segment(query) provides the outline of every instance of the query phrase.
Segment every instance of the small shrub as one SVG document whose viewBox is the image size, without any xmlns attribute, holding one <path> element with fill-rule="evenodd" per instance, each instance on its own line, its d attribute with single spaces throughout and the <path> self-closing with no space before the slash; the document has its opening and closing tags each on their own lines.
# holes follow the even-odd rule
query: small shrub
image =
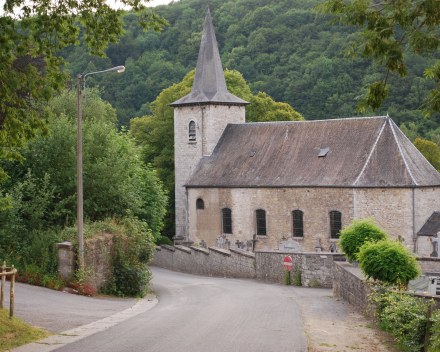
<svg viewBox="0 0 440 352">
<path fill-rule="evenodd" d="M 143 297 L 145 295 L 152 276 L 151 272 L 147 265 L 152 260 L 155 247 L 153 241 L 152 234 L 145 222 L 134 218 L 126 218 L 121 223 L 124 232 L 114 237 L 114 246 L 112 258 L 113 265 L 111 277 L 107 284 L 102 290 L 105 293 L 123 296 L 139 296 Z"/>
<path fill-rule="evenodd" d="M 394 285 L 400 285 L 407 286 L 408 282 L 421 274 L 420 268 L 411 252 L 398 241 L 393 241 L 389 239 L 377 242 L 367 242 L 361 247 L 357 257 L 361 271 L 366 275 L 367 279 L 373 278 L 387 284 Z"/>
<path fill-rule="evenodd" d="M 387 331 L 395 337 L 399 348 L 405 351 L 414 352 L 419 352 L 423 346 L 426 332 L 427 317 L 426 316 L 430 302 L 406 293 L 382 287 L 375 291 L 370 298 L 376 305 L 376 315 L 381 329 Z M 435 322 L 438 320 L 438 315 L 434 314 L 431 320 Z"/>
<path fill-rule="evenodd" d="M 292 282 L 293 285 L 298 286 L 302 286 L 301 276 L 301 272 L 299 268 L 297 267 L 296 267 L 294 276 Z"/>
<path fill-rule="evenodd" d="M 155 241 L 155 243 L 156 245 L 160 245 L 164 244 L 172 246 L 174 245 L 172 241 L 168 237 L 164 236 L 159 236 Z M 194 245 L 196 245 L 195 243 Z"/>
<path fill-rule="evenodd" d="M 289 285 L 291 284 L 290 273 L 289 271 L 285 270 L 284 271 L 284 283 L 285 285 Z"/>
<path fill-rule="evenodd" d="M 363 244 L 369 241 L 374 242 L 387 239 L 387 233 L 383 230 L 375 223 L 373 219 L 369 218 L 370 219 L 359 220 L 361 219 L 353 219 L 351 225 L 345 227 L 340 233 L 340 240 L 339 242 L 342 250 L 350 262 L 356 261 L 359 250 Z"/>
</svg>

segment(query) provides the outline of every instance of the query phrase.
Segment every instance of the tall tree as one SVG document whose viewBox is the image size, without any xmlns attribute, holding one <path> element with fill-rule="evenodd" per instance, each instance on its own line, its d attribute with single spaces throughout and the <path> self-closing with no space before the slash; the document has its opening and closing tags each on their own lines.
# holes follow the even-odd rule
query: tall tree
<svg viewBox="0 0 440 352">
<path fill-rule="evenodd" d="M 346 55 L 353 57 L 360 55 L 367 59 L 371 58 L 384 67 L 384 73 L 379 80 L 369 85 L 367 92 L 358 104 L 358 110 L 363 111 L 369 109 L 378 110 L 389 95 L 389 77 L 394 71 L 402 78 L 406 76 L 408 71 L 407 62 L 411 54 L 429 56 L 438 49 L 440 42 L 438 34 L 438 29 L 440 22 L 440 3 L 435 0 L 423 0 L 419 1 L 405 0 L 398 1 L 390 0 L 377 1 L 363 0 L 328 0 L 316 7 L 324 13 L 334 15 L 333 24 L 337 22 L 359 28 L 359 36 L 351 42 L 346 51 Z M 428 114 L 440 111 L 440 63 L 438 60 L 433 66 L 425 68 L 425 76 L 434 80 L 437 85 L 437 89 L 432 89 L 425 103 L 425 110 Z"/>
<path fill-rule="evenodd" d="M 117 42 L 119 37 L 124 33 L 122 17 L 126 10 L 114 8 L 119 6 L 136 11 L 140 19 L 139 23 L 144 30 L 152 29 L 158 31 L 164 26 L 165 20 L 147 9 L 146 5 L 149 0 L 123 0 L 113 1 L 114 7 L 110 6 L 110 0 L 60 0 L 56 2 L 41 0 L 6 0 L 0 20 L 0 158 L 22 160 L 19 150 L 27 140 L 33 138 L 38 130 L 47 133 L 47 121 L 49 110 L 44 108 L 44 103 L 50 100 L 54 93 L 62 88 L 69 77 L 61 68 L 67 64 L 59 54 L 59 51 L 67 46 L 78 44 L 78 38 L 81 34 L 91 54 L 105 57 L 105 50 L 109 42 Z M 4 172 L 0 168 L 0 179 L 5 178 Z"/>
</svg>

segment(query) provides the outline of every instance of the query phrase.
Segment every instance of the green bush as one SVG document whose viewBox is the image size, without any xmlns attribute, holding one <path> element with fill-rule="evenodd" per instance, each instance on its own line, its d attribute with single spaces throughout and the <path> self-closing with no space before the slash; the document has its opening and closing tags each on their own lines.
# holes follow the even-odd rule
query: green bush
<svg viewBox="0 0 440 352">
<path fill-rule="evenodd" d="M 164 244 L 172 246 L 174 245 L 173 243 L 168 237 L 164 236 L 160 236 L 155 240 L 155 244 L 157 245 L 161 245 Z"/>
<path fill-rule="evenodd" d="M 419 352 L 423 346 L 427 323 L 427 312 L 430 302 L 424 299 L 400 291 L 396 291 L 389 289 L 380 289 L 373 294 L 372 298 L 376 305 L 376 316 L 378 320 L 380 328 L 392 334 L 396 339 L 399 348 L 405 351 L 414 352 Z M 434 314 L 431 320 L 435 323 L 438 319 L 438 314 Z"/>
<path fill-rule="evenodd" d="M 360 247 L 366 242 L 375 242 L 387 239 L 387 233 L 378 226 L 372 218 L 360 220 L 361 219 L 353 219 L 353 220 L 350 226 L 346 226 L 340 233 L 340 240 L 339 242 L 342 250 L 350 262 L 356 261 L 357 257 L 356 257 L 359 252 Z"/>
<path fill-rule="evenodd" d="M 138 296 L 142 297 L 145 295 L 152 276 L 151 272 L 147 264 L 152 261 L 155 247 L 152 234 L 146 222 L 133 218 L 126 218 L 120 223 L 123 227 L 123 232 L 114 237 L 114 244 L 112 260 L 113 265 L 111 278 L 107 284 L 103 289 L 103 292 L 115 295 L 124 296 Z"/>
<path fill-rule="evenodd" d="M 419 276 L 421 272 L 415 258 L 409 250 L 398 241 L 393 241 L 388 239 L 377 242 L 367 242 L 361 247 L 356 259 L 360 262 L 359 266 L 362 272 L 366 275 L 367 279 L 373 278 L 387 284 L 396 285 L 407 285 L 409 281 Z"/>
</svg>

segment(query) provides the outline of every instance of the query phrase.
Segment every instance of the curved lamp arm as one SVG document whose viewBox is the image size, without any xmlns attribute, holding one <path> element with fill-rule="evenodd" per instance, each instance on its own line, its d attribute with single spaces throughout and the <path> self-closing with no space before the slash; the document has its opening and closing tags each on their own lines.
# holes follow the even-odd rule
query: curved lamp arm
<svg viewBox="0 0 440 352">
<path fill-rule="evenodd" d="M 89 74 L 90 75 L 101 73 L 111 72 L 116 71 L 119 73 L 124 72 L 125 70 L 125 66 L 117 66 L 106 70 L 94 72 L 88 73 L 84 75 L 84 104 L 86 101 L 86 78 Z"/>
</svg>

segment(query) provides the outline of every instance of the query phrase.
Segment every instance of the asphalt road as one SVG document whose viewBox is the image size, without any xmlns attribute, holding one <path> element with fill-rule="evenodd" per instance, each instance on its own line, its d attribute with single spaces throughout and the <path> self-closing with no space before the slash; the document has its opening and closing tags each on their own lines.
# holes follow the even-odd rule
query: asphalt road
<svg viewBox="0 0 440 352">
<path fill-rule="evenodd" d="M 298 352 L 307 351 L 307 340 L 304 332 L 300 307 L 295 301 L 295 293 L 287 287 L 244 280 L 195 276 L 153 267 L 153 286 L 160 301 L 155 307 L 104 331 L 57 349 L 57 352 L 98 351 L 109 352 L 136 351 L 161 352 L 177 351 L 182 352 L 253 351 L 285 351 Z"/>
<path fill-rule="evenodd" d="M 136 303 L 136 299 L 123 299 L 113 298 L 106 299 L 86 297 L 26 284 L 16 283 L 15 286 L 14 315 L 18 317 L 27 323 L 44 329 L 53 333 L 64 331 L 96 321 L 131 307 Z M 9 310 L 9 305 L 10 289 L 9 282 L 6 282 L 5 299 L 5 307 Z"/>
</svg>

